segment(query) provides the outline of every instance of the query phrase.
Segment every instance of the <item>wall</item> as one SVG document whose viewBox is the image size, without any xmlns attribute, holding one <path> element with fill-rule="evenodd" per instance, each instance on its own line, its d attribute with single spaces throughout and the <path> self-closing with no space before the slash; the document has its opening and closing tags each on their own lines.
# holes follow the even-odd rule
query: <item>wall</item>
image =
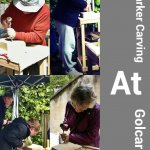
<svg viewBox="0 0 150 150">
<path fill-rule="evenodd" d="M 1 16 L 4 12 L 6 8 L 7 8 L 9 4 L 0 4 L 0 18 Z M 0 24 L 0 28 L 2 28 L 1 22 Z"/>
<path fill-rule="evenodd" d="M 72 91 L 72 90 L 75 86 L 76 85 L 80 83 L 83 84 L 92 84 L 94 89 L 97 96 L 97 102 L 100 103 L 100 76 L 89 75 L 85 75 L 76 80 L 68 86 L 60 93 L 56 95 L 52 100 L 51 98 L 50 107 L 50 125 L 51 123 L 50 130 L 51 132 L 56 133 L 60 132 L 61 133 L 62 131 L 59 126 L 63 121 L 65 112 L 65 108 L 66 104 L 70 99 L 70 95 Z"/>
</svg>

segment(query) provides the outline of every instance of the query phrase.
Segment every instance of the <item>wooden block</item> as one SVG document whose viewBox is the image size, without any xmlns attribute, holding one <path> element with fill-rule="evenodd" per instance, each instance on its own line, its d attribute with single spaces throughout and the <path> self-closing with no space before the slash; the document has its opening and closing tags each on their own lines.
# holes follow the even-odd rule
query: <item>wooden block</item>
<svg viewBox="0 0 150 150">
<path fill-rule="evenodd" d="M 52 150 L 79 150 L 77 149 L 82 148 L 82 146 L 75 144 L 69 142 L 69 143 L 64 144 L 60 144 L 56 146 L 53 147 Z"/>
<path fill-rule="evenodd" d="M 44 148 L 42 146 L 34 144 L 30 145 L 32 146 L 24 147 L 23 150 L 44 150 Z"/>
<path fill-rule="evenodd" d="M 6 50 L 7 52 L 7 44 L 4 42 L 0 42 L 0 49 Z"/>
</svg>

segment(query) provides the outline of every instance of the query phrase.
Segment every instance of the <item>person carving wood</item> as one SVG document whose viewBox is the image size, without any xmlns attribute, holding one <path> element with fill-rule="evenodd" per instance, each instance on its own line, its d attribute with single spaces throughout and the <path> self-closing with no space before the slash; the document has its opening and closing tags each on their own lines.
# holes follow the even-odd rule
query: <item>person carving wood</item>
<svg viewBox="0 0 150 150">
<path fill-rule="evenodd" d="M 40 124 L 38 120 L 34 118 L 31 118 L 27 121 L 26 121 L 21 117 L 14 119 L 12 123 L 8 124 L 0 133 L 0 149 L 3 150 L 16 150 L 17 147 L 24 147 L 27 145 L 21 141 L 25 139 L 29 136 L 36 136 L 39 131 L 40 127 Z"/>
<path fill-rule="evenodd" d="M 66 106 L 66 111 L 64 121 L 60 126 L 63 130 L 64 131 L 66 131 L 70 129 L 70 134 L 64 133 L 61 135 L 62 139 L 65 143 L 70 142 L 81 145 L 87 145 L 97 147 L 101 146 L 100 145 L 100 106 L 97 102 L 96 104 L 96 96 L 92 88 L 93 87 L 85 86 L 77 86 L 73 91 L 71 95 L 71 101 L 68 102 Z"/>
<path fill-rule="evenodd" d="M 10 4 L 9 6 L 1 17 L 1 22 L 4 28 L 6 28 L 9 36 L 9 38 L 14 39 L 22 40 L 30 44 L 35 44 L 46 45 L 45 36 L 47 32 L 50 27 L 50 11 L 48 7 L 45 3 L 45 0 L 27 0 L 29 1 L 23 0 L 13 0 Z M 10 26 L 10 22 L 7 21 L 8 16 L 12 18 L 11 24 L 11 28 Z"/>
</svg>

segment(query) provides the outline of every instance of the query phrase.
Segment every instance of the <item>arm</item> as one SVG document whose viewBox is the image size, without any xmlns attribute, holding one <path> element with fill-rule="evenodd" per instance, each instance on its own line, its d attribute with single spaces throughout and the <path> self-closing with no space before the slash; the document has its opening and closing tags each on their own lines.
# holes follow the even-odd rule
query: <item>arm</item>
<svg viewBox="0 0 150 150">
<path fill-rule="evenodd" d="M 50 20 L 49 13 L 47 13 L 37 20 L 35 27 L 33 32 L 16 32 L 16 36 L 15 39 L 17 39 L 25 41 L 27 43 L 42 43 L 42 41 L 43 41 L 48 30 L 50 25 Z"/>
<path fill-rule="evenodd" d="M 63 124 L 64 124 L 64 130 L 66 131 L 70 128 L 68 124 L 68 120 L 70 108 L 70 103 L 68 102 L 66 106 L 66 109 L 65 116 Z"/>
<path fill-rule="evenodd" d="M 100 110 L 99 110 L 95 112 L 93 116 L 93 119 L 90 120 L 87 131 L 84 132 L 86 133 L 71 133 L 69 136 L 69 140 L 70 142 L 82 145 L 88 145 L 96 142 L 94 141 L 96 140 L 95 138 L 99 132 L 100 126 Z"/>
<path fill-rule="evenodd" d="M 8 144 L 12 145 L 14 147 L 22 147 L 23 145 L 22 141 L 24 136 L 27 134 L 27 128 L 23 125 L 18 125 L 20 124 L 11 126 L 11 124 L 9 125 L 12 127 L 7 128 L 7 130 L 4 135 L 5 140 L 9 143 Z"/>
</svg>

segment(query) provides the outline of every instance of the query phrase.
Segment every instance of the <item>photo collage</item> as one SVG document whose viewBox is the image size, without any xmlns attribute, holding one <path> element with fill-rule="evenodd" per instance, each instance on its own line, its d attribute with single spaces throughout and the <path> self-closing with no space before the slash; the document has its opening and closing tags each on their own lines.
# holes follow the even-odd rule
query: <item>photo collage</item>
<svg viewBox="0 0 150 150">
<path fill-rule="evenodd" d="M 0 150 L 100 150 L 100 10 L 101 0 L 0 0 Z"/>
</svg>

